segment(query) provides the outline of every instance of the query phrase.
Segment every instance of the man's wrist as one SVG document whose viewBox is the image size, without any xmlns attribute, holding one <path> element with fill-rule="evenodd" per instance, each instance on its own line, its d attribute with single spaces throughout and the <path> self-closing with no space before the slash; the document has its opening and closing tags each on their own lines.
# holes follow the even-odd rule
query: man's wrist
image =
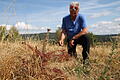
<svg viewBox="0 0 120 80">
<path fill-rule="evenodd" d="M 75 40 L 77 38 L 73 37 L 72 40 Z"/>
</svg>

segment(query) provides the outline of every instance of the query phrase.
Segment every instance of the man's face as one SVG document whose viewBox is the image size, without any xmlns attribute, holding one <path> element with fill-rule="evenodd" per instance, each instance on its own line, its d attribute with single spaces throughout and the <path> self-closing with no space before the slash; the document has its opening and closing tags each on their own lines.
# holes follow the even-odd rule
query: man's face
<svg viewBox="0 0 120 80">
<path fill-rule="evenodd" d="M 74 6 L 70 5 L 70 14 L 72 17 L 76 17 L 78 14 L 79 10 L 78 6 Z"/>
</svg>

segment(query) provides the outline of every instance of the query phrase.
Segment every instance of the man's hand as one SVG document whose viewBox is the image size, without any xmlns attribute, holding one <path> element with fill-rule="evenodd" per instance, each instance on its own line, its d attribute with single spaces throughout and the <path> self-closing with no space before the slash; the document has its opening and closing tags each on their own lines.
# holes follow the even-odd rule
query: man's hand
<svg viewBox="0 0 120 80">
<path fill-rule="evenodd" d="M 74 40 L 72 40 L 74 39 L 70 40 L 69 44 L 71 45 L 69 46 L 74 46 Z"/>
<path fill-rule="evenodd" d="M 64 40 L 60 40 L 59 43 L 60 46 L 63 46 L 64 44 Z"/>
</svg>

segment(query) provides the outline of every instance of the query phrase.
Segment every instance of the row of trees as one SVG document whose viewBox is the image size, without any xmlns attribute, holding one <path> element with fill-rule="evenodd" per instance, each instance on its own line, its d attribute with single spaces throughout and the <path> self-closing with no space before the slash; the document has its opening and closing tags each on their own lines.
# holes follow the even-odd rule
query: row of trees
<svg viewBox="0 0 120 80">
<path fill-rule="evenodd" d="M 19 33 L 19 32 L 15 26 L 14 28 L 14 26 L 9 29 L 11 30 L 7 30 L 6 27 L 7 26 L 0 26 L 0 41 L 9 41 L 16 42 L 14 41 L 22 39 L 22 37 Z M 90 40 L 93 46 L 95 43 L 96 37 L 93 33 L 89 33 L 88 35 L 90 38 Z M 56 39 L 58 40 L 56 40 L 57 42 L 60 38 L 61 34 L 61 28 L 59 27 L 56 31 L 55 35 L 56 34 L 55 40 Z M 34 36 L 35 36 L 35 35 L 34 34 Z"/>
</svg>

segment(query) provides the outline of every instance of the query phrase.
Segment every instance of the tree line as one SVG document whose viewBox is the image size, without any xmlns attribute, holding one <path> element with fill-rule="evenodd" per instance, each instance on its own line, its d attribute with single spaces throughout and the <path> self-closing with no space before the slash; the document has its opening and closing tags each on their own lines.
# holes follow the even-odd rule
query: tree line
<svg viewBox="0 0 120 80">
<path fill-rule="evenodd" d="M 28 39 L 35 40 L 41 40 L 45 39 L 45 37 L 47 33 L 46 31 L 46 33 L 32 34 L 20 34 L 16 27 L 12 26 L 8 31 L 6 28 L 6 26 L 0 26 L 0 41 L 9 41 L 14 42 L 20 40 L 24 40 Z M 88 35 L 90 39 L 91 44 L 94 45 L 98 42 L 107 42 L 111 40 L 111 39 L 114 40 L 112 37 L 112 36 L 116 36 L 116 35 L 95 35 L 91 32 L 89 32 Z M 55 33 L 49 33 L 49 42 L 52 43 L 57 43 L 60 38 L 61 32 L 61 28 L 59 27 L 56 31 Z M 117 34 L 118 37 L 119 35 L 120 37 L 120 34 Z M 66 40 L 65 41 L 66 43 Z"/>
</svg>

